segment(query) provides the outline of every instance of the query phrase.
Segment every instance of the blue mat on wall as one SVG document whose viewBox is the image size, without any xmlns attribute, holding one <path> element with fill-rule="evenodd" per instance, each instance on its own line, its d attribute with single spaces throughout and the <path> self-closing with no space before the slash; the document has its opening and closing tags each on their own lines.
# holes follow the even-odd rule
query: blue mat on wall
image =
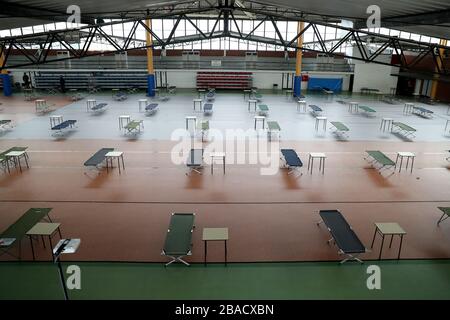
<svg viewBox="0 0 450 320">
<path fill-rule="evenodd" d="M 309 78 L 308 83 L 308 90 L 320 90 L 324 89 L 329 90 L 336 92 L 342 91 L 343 78 Z"/>
</svg>

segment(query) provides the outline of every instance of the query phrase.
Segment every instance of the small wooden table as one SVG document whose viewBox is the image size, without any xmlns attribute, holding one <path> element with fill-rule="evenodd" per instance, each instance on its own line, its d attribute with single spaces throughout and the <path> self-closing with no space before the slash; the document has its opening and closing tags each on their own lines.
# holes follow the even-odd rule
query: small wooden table
<svg viewBox="0 0 450 320">
<path fill-rule="evenodd" d="M 45 245 L 44 236 L 48 236 L 49 241 L 50 245 L 50 250 L 53 258 L 53 246 L 51 238 L 57 231 L 59 234 L 60 238 L 62 238 L 60 230 L 60 223 L 38 223 L 35 225 L 26 233 L 29 237 L 31 244 L 33 259 L 34 261 L 35 259 L 35 255 L 33 241 L 33 236 L 40 236 L 42 239 L 44 247 L 45 249 Z"/>
<path fill-rule="evenodd" d="M 382 118 L 382 119 L 380 127 L 380 131 L 381 129 L 384 133 L 386 130 L 386 126 L 389 132 L 390 130 L 391 132 L 392 128 L 393 118 Z"/>
<path fill-rule="evenodd" d="M 227 265 L 227 242 L 229 238 L 228 228 L 204 228 L 203 231 L 202 239 L 204 242 L 205 253 L 204 258 L 204 264 L 206 267 L 207 257 L 207 245 L 208 241 L 224 241 L 225 251 L 225 265 Z"/>
<path fill-rule="evenodd" d="M 348 109 L 349 113 L 358 112 L 358 108 L 359 106 L 358 102 L 349 102 Z"/>
<path fill-rule="evenodd" d="M 120 161 L 121 159 L 122 163 L 123 170 L 125 170 L 124 164 L 123 153 L 124 152 L 116 151 L 112 151 L 107 153 L 106 152 L 105 156 L 107 172 L 109 171 L 109 164 L 110 162 L 110 167 L 113 168 L 113 159 L 116 158 L 117 158 L 119 171 L 119 174 L 121 174 Z"/>
<path fill-rule="evenodd" d="M 323 121 L 323 130 L 326 131 L 327 119 L 327 117 L 322 116 L 318 116 L 317 118 L 316 116 L 315 126 L 315 130 L 318 131 L 319 127 L 320 120 L 321 121 Z"/>
<path fill-rule="evenodd" d="M 322 171 L 322 174 L 324 174 L 324 170 L 325 164 L 326 155 L 323 153 L 311 153 L 309 154 L 308 165 L 308 170 L 310 170 L 311 175 L 313 171 L 314 159 L 317 158 L 319 159 L 319 171 Z"/>
<path fill-rule="evenodd" d="M 252 103 L 254 106 L 254 112 L 256 112 L 256 108 L 257 106 L 258 100 L 254 99 L 249 99 L 248 102 L 248 112 L 250 112 L 250 108 Z"/>
<path fill-rule="evenodd" d="M 396 164 L 396 166 L 399 159 L 400 158 L 399 172 L 401 172 L 403 162 L 403 158 L 407 157 L 406 166 L 406 171 L 408 168 L 409 164 L 409 160 L 412 159 L 411 163 L 411 167 L 410 171 L 412 174 L 414 164 L 415 156 L 415 154 L 411 152 L 397 152 Z"/>
<path fill-rule="evenodd" d="M 217 160 L 222 160 L 223 170 L 223 174 L 225 174 L 225 166 L 226 154 L 223 152 L 215 152 L 210 154 L 211 160 L 211 174 L 213 174 L 213 169 L 214 161 Z"/>
<path fill-rule="evenodd" d="M 5 155 L 7 160 L 7 164 L 8 172 L 10 172 L 9 163 L 11 157 L 15 167 L 19 166 L 20 172 L 22 172 L 22 168 L 20 160 L 20 158 L 24 157 L 27 167 L 28 168 L 29 168 L 28 159 L 27 161 L 28 157 L 26 151 L 11 151 Z"/>
<path fill-rule="evenodd" d="M 297 103 L 297 112 L 301 112 L 306 113 L 307 109 L 307 106 L 306 101 L 302 100 L 299 100 Z"/>
<path fill-rule="evenodd" d="M 196 106 L 198 103 L 200 107 L 199 108 L 201 112 L 202 110 L 202 105 L 203 99 L 199 98 L 197 99 L 193 99 L 193 107 L 195 112 L 196 110 Z"/>
<path fill-rule="evenodd" d="M 392 243 L 394 235 L 398 235 L 400 238 L 400 242 L 398 254 L 397 260 L 398 258 L 399 260 L 402 247 L 403 237 L 406 233 L 402 227 L 397 223 L 390 222 L 386 223 L 381 223 L 377 222 L 376 224 L 375 222 L 375 231 L 372 242 L 371 247 L 372 248 L 377 234 L 380 234 L 382 238 L 382 241 L 379 254 L 379 261 L 381 258 L 383 248 L 384 240 L 384 239 L 386 235 L 391 235 L 391 238 L 389 248 L 391 248 Z"/>
<path fill-rule="evenodd" d="M 254 127 L 255 131 L 257 128 L 257 124 L 260 120 L 262 123 L 262 129 L 265 129 L 265 121 L 266 117 L 264 116 L 255 116 L 254 119 Z"/>
<path fill-rule="evenodd" d="M 194 121 L 194 131 L 197 125 L 197 117 L 195 116 L 187 116 L 185 117 L 186 124 L 186 128 L 187 132 L 189 129 L 189 121 Z"/>
</svg>

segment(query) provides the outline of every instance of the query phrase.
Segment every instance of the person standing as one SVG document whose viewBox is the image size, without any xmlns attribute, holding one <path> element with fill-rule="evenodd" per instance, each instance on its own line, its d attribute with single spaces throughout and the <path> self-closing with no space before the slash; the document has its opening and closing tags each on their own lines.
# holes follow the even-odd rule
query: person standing
<svg viewBox="0 0 450 320">
<path fill-rule="evenodd" d="M 63 76 L 61 75 L 59 80 L 60 84 L 60 88 L 62 93 L 65 93 L 66 90 L 65 85 L 65 80 Z"/>
<path fill-rule="evenodd" d="M 29 88 L 30 86 L 29 77 L 25 72 L 23 75 L 23 84 L 24 88 Z"/>
</svg>

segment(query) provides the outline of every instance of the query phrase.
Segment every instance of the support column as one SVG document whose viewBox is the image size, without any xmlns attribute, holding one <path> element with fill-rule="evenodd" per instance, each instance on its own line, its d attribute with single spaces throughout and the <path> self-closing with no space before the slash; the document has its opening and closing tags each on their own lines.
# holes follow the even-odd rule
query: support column
<svg viewBox="0 0 450 320">
<path fill-rule="evenodd" d="M 430 95 L 431 99 L 435 99 L 436 97 L 439 81 L 438 79 L 434 79 L 432 82 L 432 86 Z M 440 40 L 440 45 L 447 46 L 447 40 L 443 39 Z M 439 50 L 441 58 L 444 54 L 444 49 L 440 48 Z M 439 69 L 440 68 L 442 68 L 442 65 L 441 60 L 438 60 Z M 437 66 L 435 70 L 438 71 L 438 70 Z M 439 77 L 435 75 L 434 78 Z"/>
<path fill-rule="evenodd" d="M 152 46 L 153 42 L 152 40 L 152 36 L 150 32 L 146 32 L 146 45 L 148 46 L 147 51 L 147 72 L 148 70 L 147 81 L 148 85 L 147 90 L 147 95 L 151 97 L 155 96 L 155 77 L 153 63 L 153 50 Z M 151 26 L 151 21 L 150 19 L 146 19 L 146 25 L 149 29 L 153 28 Z"/>
<path fill-rule="evenodd" d="M 3 92 L 5 96 L 11 96 L 12 94 L 12 84 L 11 77 L 8 73 L 6 69 L 3 69 L 0 73 L 0 77 L 2 80 Z M 3 66 L 4 60 L 4 55 L 3 52 L 1 56 L 0 54 L 0 65 Z"/>
<path fill-rule="evenodd" d="M 296 70 L 294 80 L 293 96 L 300 96 L 301 92 L 301 86 L 302 78 L 301 74 L 302 56 L 302 51 L 301 49 L 297 49 L 296 54 Z M 298 21 L 298 33 L 302 32 L 304 28 L 304 22 L 302 21 Z M 297 47 L 300 48 L 303 46 L 303 35 L 297 39 Z"/>
</svg>

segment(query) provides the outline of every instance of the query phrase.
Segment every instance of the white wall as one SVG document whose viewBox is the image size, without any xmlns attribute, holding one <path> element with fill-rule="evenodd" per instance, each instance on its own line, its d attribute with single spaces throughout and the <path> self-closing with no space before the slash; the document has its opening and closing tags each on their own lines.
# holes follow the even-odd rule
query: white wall
<svg viewBox="0 0 450 320">
<path fill-rule="evenodd" d="M 394 67 L 371 63 L 355 63 L 354 75 L 355 75 L 353 88 L 353 92 L 360 92 L 363 87 L 369 88 L 376 89 L 380 90 L 380 92 L 388 94 L 390 93 L 390 88 L 398 87 L 397 86 L 398 77 L 392 76 L 391 77 L 391 73 L 398 73 L 398 68 Z"/>
<path fill-rule="evenodd" d="M 179 88 L 196 88 L 196 78 L 197 72 L 202 70 L 167 70 L 168 82 L 171 85 L 177 86 Z M 281 89 L 282 83 L 282 72 L 278 71 L 251 71 L 253 74 L 253 85 L 261 89 L 273 89 L 273 84 L 277 84 L 279 89 Z M 349 81 L 350 77 L 350 73 L 337 73 L 315 72 L 310 72 L 307 74 L 311 77 L 334 78 L 343 78 L 343 89 L 344 91 L 348 90 Z M 307 82 L 302 82 L 302 89 L 307 89 Z M 203 70 L 207 71 L 211 72 L 211 70 Z M 218 72 L 222 70 L 214 70 Z M 231 70 L 223 70 L 227 72 Z M 243 70 L 238 70 L 236 71 L 240 72 Z"/>
</svg>

